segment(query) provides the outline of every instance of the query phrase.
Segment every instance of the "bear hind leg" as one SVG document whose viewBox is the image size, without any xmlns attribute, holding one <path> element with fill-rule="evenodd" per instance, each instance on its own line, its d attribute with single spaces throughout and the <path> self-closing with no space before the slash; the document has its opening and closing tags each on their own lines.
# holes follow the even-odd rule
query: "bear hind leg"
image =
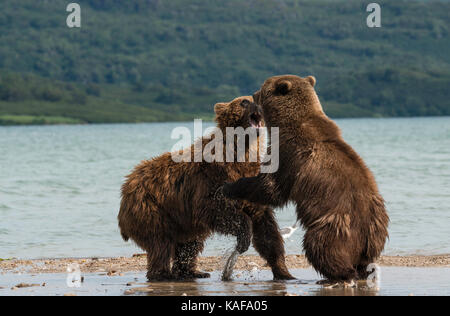
<svg viewBox="0 0 450 316">
<path fill-rule="evenodd" d="M 210 274 L 196 270 L 196 262 L 198 254 L 201 253 L 204 247 L 204 242 L 201 240 L 197 240 L 190 242 L 177 244 L 175 248 L 175 258 L 174 263 L 172 267 L 172 274 L 174 278 L 179 279 L 209 278 Z"/>
<path fill-rule="evenodd" d="M 257 213 L 252 216 L 253 228 L 253 245 L 262 258 L 265 259 L 272 270 L 275 280 L 289 280 L 296 279 L 289 272 L 286 266 L 285 259 L 284 242 L 279 230 L 278 225 L 274 217 L 273 211 L 266 209 L 261 216 Z"/>
<path fill-rule="evenodd" d="M 357 279 L 360 280 L 367 280 L 368 277 L 374 273 L 376 273 L 376 266 L 374 266 L 371 270 L 369 267 L 371 264 L 375 262 L 375 260 L 367 259 L 368 258 L 361 260 L 359 264 L 358 264 L 356 268 L 357 272 Z"/>
<path fill-rule="evenodd" d="M 303 244 L 306 258 L 316 271 L 326 278 L 328 280 L 321 281 L 321 283 L 333 283 L 350 282 L 353 280 L 357 279 L 357 271 L 352 259 L 349 249 L 352 250 L 351 245 L 346 245 L 347 242 L 329 238 L 333 234 L 326 234 L 326 230 L 323 229 L 318 231 L 314 231 L 308 230 L 304 237 Z M 327 239 L 323 238 L 327 235 Z M 323 240 L 327 240 L 324 244 Z"/>
<path fill-rule="evenodd" d="M 169 280 L 173 278 L 170 268 L 170 262 L 174 252 L 174 246 L 169 242 L 162 242 L 158 243 L 152 243 L 152 248 L 147 250 L 147 265 L 148 269 L 147 276 L 148 281 L 160 281 Z"/>
</svg>

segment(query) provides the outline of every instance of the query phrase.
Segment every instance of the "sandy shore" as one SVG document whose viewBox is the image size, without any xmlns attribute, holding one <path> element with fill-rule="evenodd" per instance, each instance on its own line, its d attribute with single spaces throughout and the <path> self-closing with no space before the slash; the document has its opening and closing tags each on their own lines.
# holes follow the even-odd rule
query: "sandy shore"
<svg viewBox="0 0 450 316">
<path fill-rule="evenodd" d="M 124 257 L 113 258 L 57 259 L 23 260 L 4 260 L 0 261 L 0 273 L 4 274 L 9 273 L 25 273 L 30 274 L 53 273 L 66 273 L 69 265 L 74 264 L 78 264 L 83 273 L 104 273 L 108 275 L 119 275 L 126 272 L 137 272 L 146 270 L 146 256 L 141 254 L 137 254 L 130 258 Z M 399 267 L 450 267 L 450 255 L 437 255 L 435 256 L 384 256 L 377 262 L 380 266 Z M 259 269 L 268 269 L 265 262 L 258 256 L 241 256 L 238 260 L 235 270 L 252 270 L 255 266 Z M 199 257 L 199 269 L 205 271 L 216 271 L 222 269 L 222 257 Z M 310 266 L 303 255 L 290 255 L 286 258 L 288 269 L 296 269 L 309 268 Z"/>
</svg>

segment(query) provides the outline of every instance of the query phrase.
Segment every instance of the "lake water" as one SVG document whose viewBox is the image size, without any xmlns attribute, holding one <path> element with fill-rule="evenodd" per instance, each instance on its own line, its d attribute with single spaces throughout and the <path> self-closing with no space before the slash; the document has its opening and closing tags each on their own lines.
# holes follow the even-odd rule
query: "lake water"
<svg viewBox="0 0 450 316">
<path fill-rule="evenodd" d="M 125 177 L 137 163 L 170 150 L 177 141 L 170 138 L 172 129 L 178 126 L 193 127 L 193 122 L 177 123 L 57 126 L 0 127 L 0 258 L 84 257 L 89 256 L 127 256 L 140 251 L 130 243 L 123 242 L 118 231 L 116 218 L 120 200 L 120 187 Z M 450 252 L 450 117 L 436 118 L 381 119 L 359 119 L 337 120 L 345 138 L 365 160 L 374 173 L 387 204 L 388 211 L 391 218 L 390 238 L 384 254 L 442 254 Z M 233 238 L 216 236 L 209 240 L 203 255 L 221 255 L 229 246 Z M 290 206 L 276 213 L 281 228 L 295 222 L 294 207 Z M 302 231 L 298 230 L 286 243 L 287 253 L 301 253 Z M 204 122 L 205 128 L 213 124 Z"/>
</svg>

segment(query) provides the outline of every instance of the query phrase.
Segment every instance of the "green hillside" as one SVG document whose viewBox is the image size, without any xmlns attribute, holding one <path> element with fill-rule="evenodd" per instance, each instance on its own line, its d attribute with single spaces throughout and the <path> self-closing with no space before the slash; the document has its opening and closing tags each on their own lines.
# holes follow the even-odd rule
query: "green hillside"
<svg viewBox="0 0 450 316">
<path fill-rule="evenodd" d="M 382 8 L 382 27 L 374 29 L 366 27 L 366 5 L 372 1 L 334 0 L 220 0 L 78 0 L 82 10 L 82 27 L 71 29 L 66 26 L 66 6 L 71 1 L 53 0 L 6 0 L 0 2 L 0 118 L 0 124 L 16 124 L 134 122 L 186 120 L 196 117 L 212 118 L 213 103 L 254 92 L 268 76 L 287 73 L 317 76 L 318 92 L 328 114 L 333 117 L 450 115 L 450 42 L 448 16 L 450 5 L 449 1 L 378 1 Z"/>
</svg>

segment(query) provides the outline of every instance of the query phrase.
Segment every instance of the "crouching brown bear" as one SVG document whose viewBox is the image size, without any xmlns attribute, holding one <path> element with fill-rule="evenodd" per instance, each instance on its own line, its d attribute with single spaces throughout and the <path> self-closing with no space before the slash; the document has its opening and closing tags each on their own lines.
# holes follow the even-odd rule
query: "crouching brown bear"
<svg viewBox="0 0 450 316">
<path fill-rule="evenodd" d="M 175 162 L 171 153 L 167 153 L 151 160 L 142 162 L 128 177 L 122 188 L 122 200 L 118 217 L 121 234 L 125 240 L 131 239 L 139 246 L 147 252 L 148 266 L 147 279 L 152 280 L 203 278 L 210 275 L 196 270 L 196 258 L 203 249 L 204 241 L 214 232 L 237 237 L 237 251 L 243 254 L 249 247 L 253 235 L 253 246 L 270 266 L 276 279 L 294 279 L 289 273 L 285 264 L 284 244 L 271 208 L 246 202 L 240 202 L 226 199 L 220 190 L 224 182 L 235 181 L 243 177 L 255 176 L 259 173 L 260 165 L 259 157 L 251 163 L 249 159 L 251 150 L 258 151 L 260 132 L 258 138 L 250 143 L 251 138 L 246 139 L 245 148 L 245 162 L 179 162 Z M 216 121 L 223 134 L 223 148 L 225 157 L 227 148 L 225 143 L 226 127 L 258 128 L 262 126 L 262 109 L 254 103 L 252 97 L 240 97 L 229 103 L 220 103 L 215 105 Z M 201 145 L 202 151 L 211 140 L 204 137 L 191 146 L 190 157 L 194 160 L 195 146 Z M 235 143 L 234 154 L 238 153 Z"/>
<path fill-rule="evenodd" d="M 367 266 L 378 258 L 384 247 L 388 234 L 387 230 L 389 219 L 384 206 L 384 201 L 378 190 L 375 180 L 371 172 L 355 151 L 344 141 L 336 124 L 326 116 L 314 88 L 316 82 L 314 77 L 301 78 L 296 76 L 288 75 L 269 78 L 254 96 L 255 102 L 262 106 L 264 118 L 269 131 L 271 127 L 279 127 L 279 169 L 274 173 L 259 174 L 255 177 L 243 178 L 234 183 L 225 185 L 223 189 L 224 195 L 236 199 L 244 199 L 251 202 L 278 207 L 285 205 L 289 201 L 295 202 L 297 215 L 306 231 L 303 242 L 306 257 L 315 269 L 330 281 L 348 281 L 358 278 L 364 279 L 368 277 Z"/>
</svg>

